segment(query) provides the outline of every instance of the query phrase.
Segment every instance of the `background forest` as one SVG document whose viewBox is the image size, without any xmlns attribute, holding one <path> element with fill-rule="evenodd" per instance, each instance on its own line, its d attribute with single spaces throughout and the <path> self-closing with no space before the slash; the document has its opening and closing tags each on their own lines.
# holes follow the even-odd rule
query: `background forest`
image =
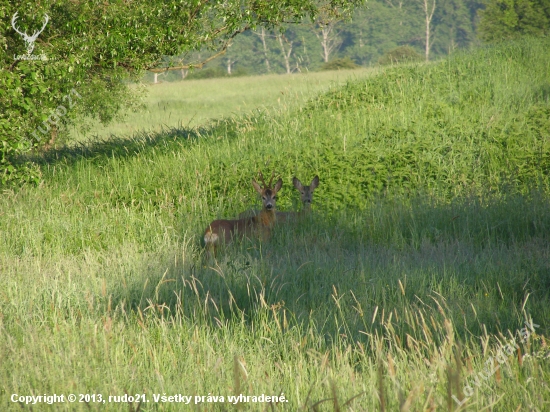
<svg viewBox="0 0 550 412">
<path fill-rule="evenodd" d="M 459 48 L 467 48 L 479 42 L 476 32 L 478 24 L 478 11 L 484 7 L 481 0 L 373 0 L 368 2 L 366 7 L 357 9 L 350 20 L 326 24 L 321 19 L 313 23 L 285 26 L 282 31 L 269 31 L 264 28 L 246 32 L 237 37 L 225 55 L 212 61 L 202 70 L 181 70 L 165 73 L 159 80 L 177 80 L 187 76 L 194 78 L 252 74 L 287 73 L 339 68 L 352 68 L 354 64 L 365 66 L 392 62 L 391 56 L 398 60 L 403 56 L 412 60 L 434 59 L 450 53 Z M 178 57 L 184 61 L 203 61 L 209 52 Z M 429 27 L 429 46 L 426 52 L 427 23 Z M 153 73 L 148 73 L 148 78 L 153 80 Z M 333 65 L 328 62 L 336 61 Z"/>
<path fill-rule="evenodd" d="M 328 22 L 319 17 L 314 23 L 288 24 L 280 29 L 270 31 L 263 28 L 248 31 L 237 37 L 224 55 L 205 65 L 202 70 L 190 70 L 184 69 L 162 73 L 162 80 L 171 81 L 188 77 L 195 78 L 276 73 L 292 73 L 296 72 L 353 68 L 357 65 L 366 66 L 412 61 L 431 60 L 447 55 L 460 48 L 468 48 L 487 41 L 502 40 L 524 34 L 539 35 L 549 32 L 550 0 L 370 0 L 366 6 L 355 10 L 351 19 Z M 211 55 L 206 51 L 167 58 L 165 64 L 173 67 L 175 61 L 186 62 L 203 61 Z M 158 74 L 148 73 L 147 80 L 159 81 Z"/>
</svg>

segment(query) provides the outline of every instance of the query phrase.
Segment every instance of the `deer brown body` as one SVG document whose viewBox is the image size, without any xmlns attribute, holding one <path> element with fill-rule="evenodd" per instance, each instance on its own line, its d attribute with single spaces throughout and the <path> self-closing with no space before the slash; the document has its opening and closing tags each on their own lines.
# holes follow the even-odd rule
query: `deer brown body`
<svg viewBox="0 0 550 412">
<path fill-rule="evenodd" d="M 234 220 L 227 220 L 223 219 L 212 221 L 206 229 L 204 237 L 205 245 L 208 249 L 215 249 L 221 243 L 230 243 L 234 238 L 251 237 L 258 237 L 264 241 L 269 239 L 272 229 L 275 224 L 277 218 L 276 211 L 276 205 L 277 193 L 282 186 L 282 181 L 280 178 L 273 187 L 271 186 L 273 179 L 273 175 L 268 186 L 260 173 L 260 178 L 263 184 L 263 188 L 254 180 L 251 181 L 254 188 L 262 197 L 263 209 L 257 215 Z"/>
</svg>

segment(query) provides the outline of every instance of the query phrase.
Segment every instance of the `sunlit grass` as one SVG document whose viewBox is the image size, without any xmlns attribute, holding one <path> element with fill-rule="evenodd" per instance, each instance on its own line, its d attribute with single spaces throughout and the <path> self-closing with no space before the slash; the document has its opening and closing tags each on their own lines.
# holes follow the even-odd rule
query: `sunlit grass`
<svg viewBox="0 0 550 412">
<path fill-rule="evenodd" d="M 269 75 L 180 81 L 146 85 L 147 96 L 144 109 L 136 113 L 128 113 L 124 119 L 104 127 L 99 124 L 84 135 L 77 129 L 73 130 L 71 139 L 80 141 L 90 139 L 94 136 L 129 135 L 142 131 L 160 131 L 164 128 L 181 127 L 193 127 L 204 124 L 210 120 L 246 114 L 255 109 L 277 109 L 283 107 L 296 107 L 315 95 L 333 86 L 339 85 L 350 79 L 367 77 L 375 73 L 377 69 L 361 69 L 355 70 L 312 72 L 287 75 Z"/>
</svg>

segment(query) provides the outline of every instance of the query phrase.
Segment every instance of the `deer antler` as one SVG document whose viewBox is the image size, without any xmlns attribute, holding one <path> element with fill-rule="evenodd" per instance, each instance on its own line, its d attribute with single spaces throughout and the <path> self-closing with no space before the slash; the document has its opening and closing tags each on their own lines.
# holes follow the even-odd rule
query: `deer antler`
<svg viewBox="0 0 550 412">
<path fill-rule="evenodd" d="M 264 189 L 268 187 L 267 186 L 266 184 L 262 173 L 261 170 L 258 170 L 259 175 L 259 179 L 262 183 L 264 187 Z"/>
<path fill-rule="evenodd" d="M 272 172 L 271 178 L 269 184 L 266 184 L 262 173 L 259 169 L 259 178 L 261 181 L 264 187 L 264 189 L 272 188 L 272 185 L 275 175 L 273 170 Z"/>
</svg>

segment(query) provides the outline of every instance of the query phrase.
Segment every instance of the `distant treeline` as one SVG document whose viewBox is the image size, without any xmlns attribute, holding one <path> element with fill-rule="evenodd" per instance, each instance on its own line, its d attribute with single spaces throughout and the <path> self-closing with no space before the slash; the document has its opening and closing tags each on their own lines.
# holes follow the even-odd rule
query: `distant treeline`
<svg viewBox="0 0 550 412">
<path fill-rule="evenodd" d="M 226 54 L 209 63 L 201 70 L 178 70 L 165 73 L 158 78 L 166 81 L 181 79 L 185 77 L 194 78 L 217 77 L 225 75 L 237 75 L 315 71 L 323 69 L 328 62 L 341 59 L 341 67 L 350 67 L 354 65 L 369 66 L 391 61 L 400 56 L 412 60 L 436 59 L 459 48 L 467 48 L 477 42 L 478 10 L 484 6 L 481 0 L 369 0 L 366 7 L 356 10 L 350 21 L 340 21 L 333 24 L 312 23 L 286 26 L 284 32 L 270 31 L 261 28 L 238 35 Z M 208 52 L 178 57 L 186 63 L 203 60 L 209 56 Z M 150 72 L 149 79 L 154 78 Z"/>
</svg>

